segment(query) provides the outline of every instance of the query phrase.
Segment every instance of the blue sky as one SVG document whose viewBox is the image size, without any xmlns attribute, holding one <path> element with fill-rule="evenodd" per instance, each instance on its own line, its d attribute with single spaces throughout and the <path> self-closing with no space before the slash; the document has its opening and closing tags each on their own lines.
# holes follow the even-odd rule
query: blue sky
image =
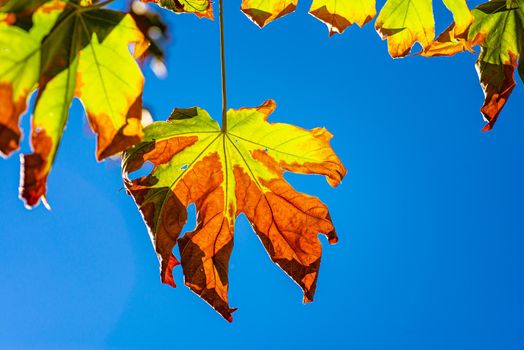
<svg viewBox="0 0 524 350">
<path fill-rule="evenodd" d="M 349 29 L 345 35 L 328 38 L 325 26 L 307 14 L 308 1 L 302 1 L 296 13 L 258 30 L 238 9 L 241 1 L 225 0 L 229 107 L 255 106 L 272 97 L 279 107 L 271 119 L 307 127 L 325 126 L 335 134 L 332 145 L 350 171 L 340 187 L 332 190 L 321 177 L 288 174 L 287 178 L 298 190 L 318 196 L 330 207 L 341 243 L 328 247 L 326 240 L 315 303 L 302 306 L 300 289 L 271 262 L 244 217 L 238 221 L 230 270 L 230 302 L 239 309 L 230 325 L 183 285 L 180 268 L 176 272 L 177 290 L 159 283 L 157 260 L 134 202 L 122 189 L 119 161 L 95 162 L 95 137 L 90 133 L 79 102 L 75 102 L 49 183 L 50 213 L 41 206 L 29 212 L 17 198 L 19 167 L 17 155 L 1 162 L 0 200 L 3 220 L 0 238 L 0 349 L 154 349 L 167 348 L 292 349 L 297 348 L 380 349 L 524 349 L 524 254 L 524 163 L 524 118 L 524 89 L 521 80 L 492 132 L 480 133 L 484 124 L 479 111 L 483 96 L 474 67 L 474 55 L 427 59 L 418 56 L 392 61 L 372 25 Z M 145 102 L 157 120 L 166 119 L 173 107 L 201 106 L 217 118 L 220 114 L 220 72 L 217 22 L 167 14 L 173 39 L 168 47 L 168 79 L 159 80 L 146 70 Z M 444 28 L 451 18 L 440 3 L 436 5 L 439 30 Z M 22 121 L 27 134 L 29 117 Z M 29 151 L 26 137 L 22 151 Z"/>
</svg>

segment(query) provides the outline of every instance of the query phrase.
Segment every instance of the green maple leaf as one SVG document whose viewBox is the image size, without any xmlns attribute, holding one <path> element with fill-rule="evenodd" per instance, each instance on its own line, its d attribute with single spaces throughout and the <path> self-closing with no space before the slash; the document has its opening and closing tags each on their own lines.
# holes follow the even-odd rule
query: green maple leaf
<svg viewBox="0 0 524 350">
<path fill-rule="evenodd" d="M 18 125 L 20 117 L 26 108 L 26 99 L 37 87 L 38 93 L 32 120 L 31 144 L 33 153 L 23 157 L 21 196 L 28 206 L 34 206 L 45 196 L 47 189 L 46 183 L 68 116 L 69 108 L 74 97 L 79 98 L 84 105 L 92 130 L 98 134 L 96 155 L 99 160 L 124 150 L 142 138 L 141 116 L 141 97 L 144 81 L 138 65 L 129 51 L 128 45 L 136 44 L 136 52 L 142 52 L 148 45 L 130 16 L 120 12 L 94 7 L 84 7 L 75 2 L 52 1 L 45 4 L 31 14 L 32 26 L 26 30 L 13 24 L 13 13 L 5 14 L 0 24 L 0 106 L 0 150 L 5 156 L 18 149 L 21 133 Z"/>
</svg>

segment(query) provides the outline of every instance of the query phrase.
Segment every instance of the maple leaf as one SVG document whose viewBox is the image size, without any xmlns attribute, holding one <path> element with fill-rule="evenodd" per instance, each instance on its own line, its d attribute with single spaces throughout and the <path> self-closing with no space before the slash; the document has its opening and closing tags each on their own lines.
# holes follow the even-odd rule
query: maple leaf
<svg viewBox="0 0 524 350">
<path fill-rule="evenodd" d="M 330 37 L 331 36 L 336 33 L 343 33 L 345 29 L 354 23 L 356 23 L 361 27 L 370 21 L 376 14 L 376 7 L 375 0 L 355 0 L 351 1 L 339 0 L 314 0 L 309 13 L 326 24 L 329 30 Z"/>
<path fill-rule="evenodd" d="M 31 144 L 33 153 L 23 156 L 22 165 L 21 197 L 25 200 L 27 206 L 34 206 L 43 198 L 45 205 L 46 183 L 67 119 L 70 105 L 74 97 L 80 98 L 84 106 L 92 129 L 98 135 L 96 156 L 99 160 L 122 151 L 140 140 L 143 135 L 141 124 L 141 96 L 144 81 L 139 68 L 129 51 L 128 45 L 135 44 L 136 54 L 143 52 L 147 44 L 131 17 L 123 13 L 95 7 L 82 7 L 75 1 L 70 2 L 52 1 L 37 9 L 32 15 L 32 27 L 27 31 L 9 22 L 9 15 L 0 24 L 0 125 L 0 151 L 6 156 L 18 149 L 21 132 L 18 125 L 20 117 L 26 108 L 27 97 L 37 87 L 38 91 L 32 122 Z"/>
<path fill-rule="evenodd" d="M 432 44 L 435 34 L 435 25 L 434 21 L 432 0 L 388 0 L 380 12 L 375 24 L 375 28 L 381 37 L 388 40 L 388 51 L 393 58 L 403 57 L 409 54 L 413 45 L 418 41 L 425 51 Z M 466 31 L 472 21 L 472 17 L 465 0 L 443 0 L 444 4 L 452 13 L 457 25 L 455 30 L 457 36 Z"/>
<path fill-rule="evenodd" d="M 480 5 L 471 11 L 474 17 L 474 21 L 464 35 L 457 36 L 453 33 L 456 23 L 452 24 L 441 34 L 424 54 L 426 56 L 449 56 L 462 51 L 473 51 L 473 47 L 477 45 L 481 46 L 480 54 L 476 62 L 476 67 L 485 97 L 481 110 L 482 115 L 487 122 L 482 131 L 490 130 L 497 120 L 499 115 L 516 85 L 514 74 L 518 63 L 518 72 L 523 81 L 524 70 L 521 56 L 524 49 L 524 0 L 494 0 Z"/>
<path fill-rule="evenodd" d="M 160 262 L 162 282 L 175 286 L 171 270 L 179 263 L 171 252 L 178 240 L 185 283 L 190 289 L 206 301 L 225 318 L 230 321 L 232 310 L 228 303 L 228 265 L 233 246 L 235 218 L 242 213 L 246 216 L 273 261 L 278 265 L 303 289 L 305 302 L 313 301 L 321 255 L 321 244 L 317 235 L 321 233 L 327 236 L 331 244 L 338 241 L 327 207 L 317 198 L 297 192 L 283 179 L 284 170 L 305 174 L 323 174 L 331 186 L 337 186 L 347 172 L 328 143 L 332 136 L 324 127 L 308 131 L 292 125 L 266 122 L 276 105 L 271 99 L 258 108 L 245 108 L 227 111 L 228 131 L 222 132 L 217 122 L 212 119 L 207 112 L 199 108 L 175 109 L 168 122 L 157 122 L 145 128 L 145 139 L 123 155 L 123 174 L 127 190 L 134 198 L 147 226 Z M 178 238 L 187 218 L 187 208 L 193 202 L 197 207 L 197 225 L 195 230 Z M 130 174 L 140 169 L 146 162 L 154 164 L 154 168 L 149 175 L 131 181 Z"/>
<path fill-rule="evenodd" d="M 347 27 L 355 23 L 362 26 L 371 20 L 376 15 L 375 0 L 355 0 L 351 1 L 343 0 L 314 0 L 311 6 L 309 13 L 327 25 L 330 36 L 336 33 L 343 33 Z M 259 27 L 263 27 L 272 21 L 295 11 L 299 0 L 242 0 L 241 10 Z"/>
<path fill-rule="evenodd" d="M 260 27 L 263 27 L 272 21 L 295 11 L 298 1 L 299 0 L 243 0 L 241 6 L 241 10 L 256 24 Z"/>
<path fill-rule="evenodd" d="M 210 0 L 141 0 L 147 3 L 153 2 L 162 7 L 178 14 L 183 13 L 190 13 L 194 14 L 200 18 L 207 18 L 212 19 L 214 18 L 212 5 Z"/>
</svg>

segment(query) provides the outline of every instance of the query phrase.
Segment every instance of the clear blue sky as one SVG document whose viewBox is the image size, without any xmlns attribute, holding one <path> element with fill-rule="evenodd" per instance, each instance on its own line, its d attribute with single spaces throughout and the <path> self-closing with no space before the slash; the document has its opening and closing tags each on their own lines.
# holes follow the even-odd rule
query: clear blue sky
<svg viewBox="0 0 524 350">
<path fill-rule="evenodd" d="M 306 127 L 325 126 L 336 135 L 332 144 L 350 171 L 340 188 L 331 189 L 322 177 L 291 175 L 287 177 L 297 189 L 318 196 L 329 205 L 340 237 L 339 245 L 325 246 L 315 303 L 302 306 L 300 289 L 271 262 L 245 219 L 238 220 L 230 273 L 230 304 L 239 309 L 230 325 L 182 284 L 180 268 L 176 270 L 177 290 L 160 283 L 156 258 L 135 204 L 122 188 L 119 161 L 96 163 L 94 156 L 95 140 L 88 127 L 79 103 L 75 102 L 49 183 L 50 213 L 41 206 L 28 212 L 17 198 L 19 167 L 17 155 L 0 162 L 2 221 L 0 240 L 0 349 L 272 349 L 319 348 L 352 349 L 524 349 L 524 117 L 524 85 L 520 82 L 493 131 L 481 134 L 483 123 L 479 110 L 483 96 L 474 67 L 475 57 L 469 53 L 450 58 L 391 60 L 372 25 L 329 39 L 325 26 L 306 14 L 309 1 L 302 1 L 297 12 L 260 30 L 239 12 L 240 0 L 226 0 L 226 30 L 230 107 L 255 106 L 272 97 L 279 105 L 272 119 Z M 217 22 L 167 14 L 174 39 L 168 47 L 169 77 L 161 82 L 146 70 L 145 101 L 158 121 L 166 118 L 173 107 L 201 106 L 217 117 L 220 113 L 220 81 Z M 436 1 L 440 30 L 446 26 L 450 17 Z M 22 121 L 27 134 L 29 120 Z M 28 151 L 27 137 L 22 148 Z"/>
</svg>

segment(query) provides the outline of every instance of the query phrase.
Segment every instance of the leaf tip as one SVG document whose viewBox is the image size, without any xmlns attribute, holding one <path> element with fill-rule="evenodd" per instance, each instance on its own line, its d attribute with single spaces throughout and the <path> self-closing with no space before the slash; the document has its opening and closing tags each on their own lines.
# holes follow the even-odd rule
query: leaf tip
<svg viewBox="0 0 524 350">
<path fill-rule="evenodd" d="M 488 122 L 481 130 L 481 132 L 487 132 L 491 130 L 492 130 L 493 126 L 491 122 Z"/>
<path fill-rule="evenodd" d="M 327 233 L 327 236 L 329 244 L 337 244 L 339 240 L 338 236 L 336 232 L 337 231 L 333 229 L 331 232 Z"/>
<path fill-rule="evenodd" d="M 224 318 L 230 323 L 234 322 L 233 321 L 232 313 L 233 313 L 239 309 L 237 308 L 230 308 L 229 311 L 229 315 L 226 317 Z"/>
<path fill-rule="evenodd" d="M 162 283 L 169 285 L 174 288 L 176 288 L 176 285 L 174 281 L 173 271 L 174 267 L 180 264 L 180 263 L 173 254 L 171 254 L 166 265 L 162 262 L 162 271 L 161 275 Z"/>
<path fill-rule="evenodd" d="M 267 99 L 269 100 L 264 101 L 262 105 L 257 108 L 259 111 L 266 115 L 266 120 L 268 116 L 273 113 L 276 108 L 276 104 L 275 100 L 271 99 Z"/>
<path fill-rule="evenodd" d="M 314 290 L 308 290 L 304 292 L 302 303 L 305 304 L 312 303 L 314 300 Z"/>
</svg>

